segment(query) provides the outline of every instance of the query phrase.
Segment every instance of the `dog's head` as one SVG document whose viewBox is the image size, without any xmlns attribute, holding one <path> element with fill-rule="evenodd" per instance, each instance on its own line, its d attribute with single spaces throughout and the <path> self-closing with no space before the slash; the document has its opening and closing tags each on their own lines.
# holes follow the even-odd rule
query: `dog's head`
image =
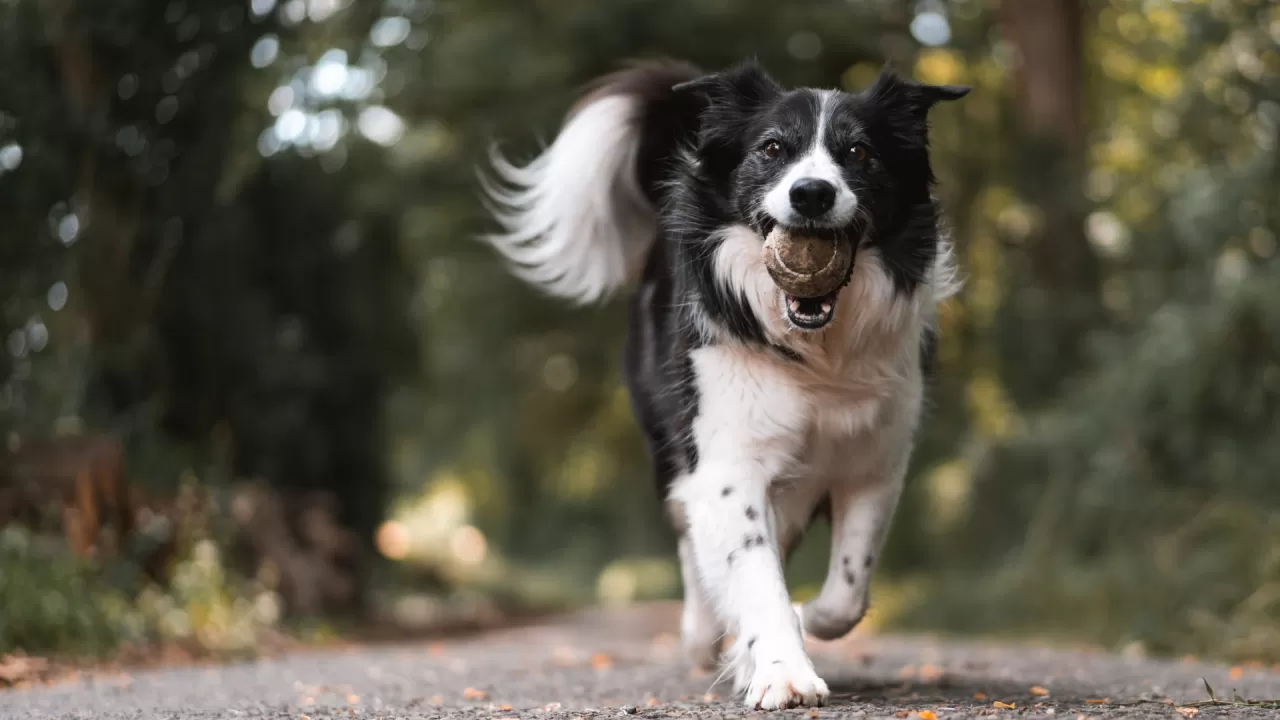
<svg viewBox="0 0 1280 720">
<path fill-rule="evenodd" d="M 879 244 L 884 252 L 931 260 L 937 248 L 890 248 L 888 244 L 920 242 L 920 238 L 903 232 L 917 208 L 930 202 L 933 177 L 928 155 L 928 111 L 938 102 L 958 99 L 969 93 L 969 87 L 925 85 L 902 77 L 885 68 L 870 88 L 856 94 L 833 90 L 784 89 L 753 62 L 675 86 L 676 92 L 693 94 L 703 102 L 696 147 L 700 175 L 713 187 L 733 221 L 749 225 L 762 236 L 806 238 L 811 247 L 815 237 L 841 246 L 839 256 L 852 261 L 829 264 L 844 276 L 811 286 L 823 288 L 823 294 L 807 298 L 781 287 L 789 321 L 800 329 L 817 330 L 831 323 L 837 294 L 850 277 L 858 249 Z"/>
</svg>

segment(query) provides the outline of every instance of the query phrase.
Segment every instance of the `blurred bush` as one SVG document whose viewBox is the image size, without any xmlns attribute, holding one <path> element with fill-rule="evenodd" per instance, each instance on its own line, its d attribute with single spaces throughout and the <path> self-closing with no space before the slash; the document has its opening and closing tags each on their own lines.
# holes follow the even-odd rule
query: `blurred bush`
<svg viewBox="0 0 1280 720">
<path fill-rule="evenodd" d="M 218 516 L 214 505 L 198 502 L 203 491 L 188 483 L 179 494 L 180 512 L 151 516 L 137 535 L 129 538 L 129 547 L 119 554 L 84 558 L 73 553 L 63 537 L 35 532 L 13 523 L 0 533 L 0 652 L 22 651 L 29 654 L 108 655 L 131 645 L 143 654 L 175 650 L 193 656 L 252 654 L 277 642 L 282 615 L 282 601 L 269 582 L 243 575 L 227 561 L 221 548 L 235 544 L 217 526 L 227 527 L 229 521 Z M 144 566 L 158 564 L 158 569 L 150 571 Z"/>
<path fill-rule="evenodd" d="M 130 636 L 127 617 L 133 610 L 128 596 L 108 584 L 99 569 L 74 556 L 61 538 L 49 539 L 34 536 L 23 527 L 12 525 L 0 532 L 0 608 L 0 652 L 23 650 L 32 653 L 55 652 L 59 653 L 100 654 L 115 649 Z"/>
</svg>

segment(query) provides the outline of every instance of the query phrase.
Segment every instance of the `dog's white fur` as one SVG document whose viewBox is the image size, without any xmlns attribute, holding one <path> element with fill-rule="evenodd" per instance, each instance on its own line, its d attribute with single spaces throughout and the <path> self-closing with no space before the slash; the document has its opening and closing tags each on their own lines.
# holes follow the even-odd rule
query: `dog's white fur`
<svg viewBox="0 0 1280 720">
<path fill-rule="evenodd" d="M 635 98 L 616 94 L 591 102 L 569 119 L 554 142 L 525 167 L 512 165 L 495 148 L 489 153 L 492 166 L 502 184 L 479 177 L 490 200 L 490 211 L 507 232 L 484 236 L 506 258 L 513 274 L 551 295 L 584 305 L 603 300 L 626 285 L 651 243 L 656 228 L 654 214 L 632 171 L 641 139 L 633 129 L 640 109 Z"/>
<path fill-rule="evenodd" d="M 850 632 L 867 610 L 869 581 L 902 487 L 922 406 L 921 336 L 938 303 L 957 289 L 949 246 L 944 241 L 928 279 L 912 294 L 897 293 L 874 248 L 859 251 L 850 284 L 839 294 L 833 324 L 813 333 L 797 330 L 787 322 L 781 294 L 763 265 L 761 237 L 747 226 L 729 226 L 715 257 L 716 276 L 745 296 L 771 341 L 801 356 L 797 363 L 766 347 L 748 346 L 709 324 L 701 329 L 712 343 L 691 353 L 699 406 L 692 430 L 699 460 L 696 470 L 676 479 L 668 499 L 679 505 L 688 527 L 679 544 L 685 591 L 682 631 L 689 658 L 702 666 L 716 661 L 724 634 L 736 636 L 726 667 L 748 706 L 769 709 L 823 703 L 830 693 L 804 650 L 802 630 L 820 638 L 833 639 Z M 594 101 L 569 121 L 551 147 L 524 168 L 494 157 L 499 173 L 513 188 L 489 188 L 508 233 L 489 238 L 526 279 L 559 296 L 590 303 L 623 286 L 654 237 L 653 211 L 642 199 L 625 168 L 636 152 L 635 108 L 624 95 Z M 800 609 L 792 606 L 784 580 L 782 557 L 804 532 L 817 504 L 830 495 L 833 531 L 828 575 L 820 593 Z M 795 173 L 810 173 L 832 163 L 821 143 L 796 162 Z M 857 200 L 841 180 L 840 212 L 853 213 Z M 785 193 L 793 174 L 775 191 Z"/>
</svg>

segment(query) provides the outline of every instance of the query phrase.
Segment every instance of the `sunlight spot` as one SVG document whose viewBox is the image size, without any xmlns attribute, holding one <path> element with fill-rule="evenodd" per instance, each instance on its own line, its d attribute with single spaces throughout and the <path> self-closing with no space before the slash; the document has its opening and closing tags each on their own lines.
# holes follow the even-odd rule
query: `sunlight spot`
<svg viewBox="0 0 1280 720">
<path fill-rule="evenodd" d="M 411 30 L 411 22 L 405 17 L 386 17 L 378 20 L 372 27 L 370 31 L 370 40 L 375 46 L 384 48 L 396 46 L 405 41 Z"/>
<path fill-rule="evenodd" d="M 402 560 L 408 555 L 411 544 L 410 534 L 402 523 L 394 521 L 387 521 L 380 526 L 377 532 L 375 541 L 380 554 L 392 560 Z"/>
<path fill-rule="evenodd" d="M 254 16 L 259 17 L 265 16 L 275 8 L 276 4 L 276 0 L 251 0 L 250 9 Z"/>
<path fill-rule="evenodd" d="M 800 32 L 792 35 L 787 42 L 788 52 L 794 57 L 800 60 L 813 60 L 821 54 L 823 47 L 821 39 L 814 32 Z"/>
<path fill-rule="evenodd" d="M 80 220 L 76 214 L 72 213 L 63 217 L 59 222 L 57 228 L 57 236 L 63 244 L 69 246 L 75 242 L 81 230 Z"/>
<path fill-rule="evenodd" d="M 62 281 L 58 281 L 51 286 L 47 293 L 47 302 L 50 309 L 56 312 L 62 309 L 66 305 L 69 294 L 66 284 Z"/>
<path fill-rule="evenodd" d="M 487 542 L 482 533 L 472 525 L 464 525 L 453 532 L 450 539 L 450 549 L 456 560 L 464 566 L 475 566 L 484 561 L 487 553 Z"/>
<path fill-rule="evenodd" d="M 268 128 L 261 133 L 258 140 L 257 147 L 261 156 L 266 157 L 270 157 L 279 152 L 282 147 L 282 143 L 275 128 Z"/>
<path fill-rule="evenodd" d="M 307 10 L 306 3 L 302 0 L 291 0 L 280 8 L 280 18 L 282 23 L 287 26 L 298 25 L 306 16 Z"/>
<path fill-rule="evenodd" d="M 27 331 L 28 341 L 33 352 L 40 352 L 46 347 L 50 336 L 47 326 L 38 318 L 34 318 L 28 324 Z"/>
<path fill-rule="evenodd" d="M 576 382 L 578 375 L 577 363 L 572 357 L 562 354 L 557 354 L 547 359 L 544 365 L 542 374 L 545 385 L 550 389 L 556 392 L 564 392 L 571 388 Z"/>
<path fill-rule="evenodd" d="M 288 143 L 295 141 L 306 130 L 307 116 L 299 110 L 291 109 L 280 115 L 275 124 L 275 132 L 281 141 Z"/>
<path fill-rule="evenodd" d="M 394 112 L 382 106 L 371 106 L 361 111 L 358 117 L 357 124 L 360 132 L 371 141 L 384 146 L 390 146 L 395 144 L 402 138 L 404 131 L 404 123 Z"/>
<path fill-rule="evenodd" d="M 599 597 L 604 604 L 615 605 L 624 605 L 634 600 L 638 586 L 638 579 L 635 572 L 629 568 L 615 564 L 605 569 L 599 577 L 597 591 Z"/>
<path fill-rule="evenodd" d="M 316 64 L 311 77 L 311 89 L 317 94 L 323 96 L 335 96 L 342 90 L 347 80 L 348 70 L 348 61 L 346 52 L 338 49 L 330 49 L 323 54 Z"/>
<path fill-rule="evenodd" d="M 944 45 L 951 40 L 951 30 L 947 18 L 939 12 L 930 11 L 918 14 L 912 21 L 910 25 L 910 32 L 917 41 L 924 45 L 934 47 Z"/>
<path fill-rule="evenodd" d="M 268 99 L 267 108 L 272 115 L 277 117 L 294 106 L 295 94 L 293 89 L 288 86 L 281 86 L 274 89 Z"/>
<path fill-rule="evenodd" d="M 254 45 L 251 50 L 250 55 L 251 64 L 256 68 L 264 68 L 272 64 L 278 57 L 280 44 L 278 38 L 272 34 L 268 34 L 261 37 Z"/>
<path fill-rule="evenodd" d="M 17 144 L 8 144 L 0 149 L 0 170 L 11 171 L 17 169 L 22 162 L 24 155 L 23 149 Z"/>
</svg>

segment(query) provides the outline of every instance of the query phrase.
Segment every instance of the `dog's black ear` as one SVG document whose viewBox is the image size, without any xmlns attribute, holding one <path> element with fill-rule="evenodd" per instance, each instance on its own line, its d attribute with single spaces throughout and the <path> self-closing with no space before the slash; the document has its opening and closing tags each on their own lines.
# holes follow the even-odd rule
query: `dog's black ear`
<svg viewBox="0 0 1280 720">
<path fill-rule="evenodd" d="M 697 136 L 697 153 L 702 160 L 704 170 L 712 175 L 727 176 L 742 156 L 745 131 L 754 115 L 776 99 L 784 91 L 755 60 L 750 60 L 729 69 L 675 85 L 672 89 L 675 94 L 697 99 L 700 108 Z"/>
<path fill-rule="evenodd" d="M 925 114 L 935 105 L 940 102 L 957 100 L 964 97 L 973 89 L 969 86 L 951 85 L 936 85 L 921 83 L 902 76 L 886 64 L 867 94 L 873 102 L 886 108 L 905 110 Z"/>
<path fill-rule="evenodd" d="M 930 110 L 940 102 L 954 101 L 964 97 L 973 89 L 969 86 L 925 84 L 902 76 L 886 65 L 870 88 L 865 93 L 870 105 L 875 108 L 896 136 L 906 144 L 912 146 L 927 145 L 927 117 Z"/>
<path fill-rule="evenodd" d="M 727 105 L 742 110 L 756 109 L 776 98 L 782 88 L 774 81 L 757 61 L 750 60 L 724 71 L 707 75 L 675 85 L 672 89 L 679 94 L 690 94 L 701 96 L 710 106 Z"/>
</svg>

